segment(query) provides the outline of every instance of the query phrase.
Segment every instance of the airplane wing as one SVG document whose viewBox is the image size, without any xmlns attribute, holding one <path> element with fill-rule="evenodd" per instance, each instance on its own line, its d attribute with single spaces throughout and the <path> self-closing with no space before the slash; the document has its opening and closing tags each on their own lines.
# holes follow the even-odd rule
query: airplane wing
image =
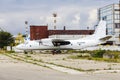
<svg viewBox="0 0 120 80">
<path fill-rule="evenodd" d="M 60 39 L 53 39 L 52 42 L 54 46 L 58 46 L 65 45 L 71 44 L 69 43 L 71 42 Z"/>
<path fill-rule="evenodd" d="M 104 41 L 108 40 L 113 36 L 108 36 L 101 38 L 100 41 Z"/>
</svg>

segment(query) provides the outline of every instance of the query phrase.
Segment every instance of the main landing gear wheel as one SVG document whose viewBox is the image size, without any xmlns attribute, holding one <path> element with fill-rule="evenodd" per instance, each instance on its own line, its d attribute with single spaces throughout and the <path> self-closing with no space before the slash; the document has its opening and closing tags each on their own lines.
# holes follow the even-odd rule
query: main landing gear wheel
<svg viewBox="0 0 120 80">
<path fill-rule="evenodd" d="M 55 55 L 53 54 L 57 54 L 61 53 L 61 50 L 52 50 L 52 54 Z"/>
</svg>

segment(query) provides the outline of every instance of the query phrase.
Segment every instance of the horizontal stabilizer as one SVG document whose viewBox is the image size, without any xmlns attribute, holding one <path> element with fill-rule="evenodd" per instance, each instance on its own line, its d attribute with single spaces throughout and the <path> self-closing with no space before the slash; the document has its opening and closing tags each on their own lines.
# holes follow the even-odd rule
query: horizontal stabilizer
<svg viewBox="0 0 120 80">
<path fill-rule="evenodd" d="M 107 36 L 99 39 L 101 40 L 99 41 L 104 41 L 108 40 L 113 36 Z"/>
</svg>

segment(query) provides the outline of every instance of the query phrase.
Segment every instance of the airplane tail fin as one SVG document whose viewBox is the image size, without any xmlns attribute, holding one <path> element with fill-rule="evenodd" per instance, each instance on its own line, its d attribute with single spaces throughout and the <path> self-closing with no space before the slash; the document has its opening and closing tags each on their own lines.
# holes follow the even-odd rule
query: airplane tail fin
<svg viewBox="0 0 120 80">
<path fill-rule="evenodd" d="M 101 20 L 98 25 L 93 35 L 94 38 L 100 39 L 107 36 L 106 33 L 107 35 L 106 28 L 106 21 Z"/>
</svg>

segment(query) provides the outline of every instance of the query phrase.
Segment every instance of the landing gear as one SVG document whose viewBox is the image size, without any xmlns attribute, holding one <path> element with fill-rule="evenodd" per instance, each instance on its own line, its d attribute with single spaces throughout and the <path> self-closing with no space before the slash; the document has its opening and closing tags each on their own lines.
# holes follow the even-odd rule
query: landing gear
<svg viewBox="0 0 120 80">
<path fill-rule="evenodd" d="M 24 54 L 29 54 L 27 53 L 33 54 L 33 53 L 32 49 L 31 51 L 26 51 L 25 49 Z"/>
<path fill-rule="evenodd" d="M 53 54 L 57 54 L 61 53 L 61 50 L 52 50 L 52 54 L 55 55 Z"/>
<path fill-rule="evenodd" d="M 26 51 L 24 51 L 24 54 L 28 54 L 28 52 Z"/>
</svg>

